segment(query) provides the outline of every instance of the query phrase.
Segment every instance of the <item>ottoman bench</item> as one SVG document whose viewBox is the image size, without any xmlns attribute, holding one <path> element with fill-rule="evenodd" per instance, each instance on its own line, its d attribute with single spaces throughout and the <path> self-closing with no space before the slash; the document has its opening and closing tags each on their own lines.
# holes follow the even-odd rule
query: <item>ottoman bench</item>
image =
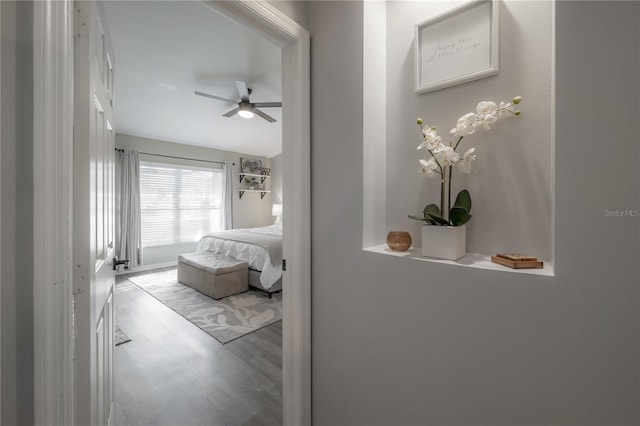
<svg viewBox="0 0 640 426">
<path fill-rule="evenodd" d="M 215 299 L 219 299 L 243 292 L 248 291 L 248 264 L 244 261 L 240 261 L 224 255 L 206 252 L 178 255 L 177 273 L 178 281 L 194 289 Z"/>
</svg>

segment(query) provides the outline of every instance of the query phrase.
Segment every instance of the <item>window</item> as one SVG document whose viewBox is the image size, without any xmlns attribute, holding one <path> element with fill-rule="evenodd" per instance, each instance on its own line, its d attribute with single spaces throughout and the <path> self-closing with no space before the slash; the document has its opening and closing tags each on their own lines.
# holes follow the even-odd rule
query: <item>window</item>
<svg viewBox="0 0 640 426">
<path fill-rule="evenodd" d="M 223 169 L 209 168 L 141 161 L 140 166 L 141 228 L 143 247 L 161 246 L 192 242 L 197 242 L 205 233 L 223 230 L 223 204 L 224 176 Z"/>
</svg>

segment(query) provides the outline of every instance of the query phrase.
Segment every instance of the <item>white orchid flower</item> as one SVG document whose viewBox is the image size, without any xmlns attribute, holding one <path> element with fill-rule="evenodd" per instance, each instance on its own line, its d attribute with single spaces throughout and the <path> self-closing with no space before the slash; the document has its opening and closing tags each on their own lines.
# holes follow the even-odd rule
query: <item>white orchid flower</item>
<svg viewBox="0 0 640 426">
<path fill-rule="evenodd" d="M 431 141 L 433 142 L 426 147 L 434 152 L 435 152 L 439 151 L 444 145 L 442 141 L 442 138 L 438 136 L 435 140 Z"/>
<path fill-rule="evenodd" d="M 417 149 L 421 149 L 425 147 L 429 150 L 433 150 L 442 145 L 442 140 L 440 136 L 438 136 L 435 127 L 431 127 L 427 125 L 423 128 L 422 133 L 423 131 L 424 138 L 423 142 L 418 145 Z"/>
<path fill-rule="evenodd" d="M 498 118 L 502 118 L 506 115 L 513 114 L 514 112 L 514 107 L 512 103 L 506 103 L 503 101 L 499 103 L 498 112 Z"/>
<path fill-rule="evenodd" d="M 474 154 L 475 150 L 475 148 L 471 148 L 464 153 L 462 159 L 463 160 L 458 163 L 458 166 L 463 173 L 469 173 L 471 168 L 471 162 L 476 160 L 476 155 Z"/>
<path fill-rule="evenodd" d="M 436 155 L 436 158 L 440 165 L 444 167 L 447 166 L 451 166 L 456 163 L 460 159 L 459 154 L 457 154 L 451 146 L 445 146 L 440 149 Z"/>
<path fill-rule="evenodd" d="M 438 138 L 438 140 L 431 149 L 431 151 L 434 155 L 436 154 L 446 147 L 447 146 L 443 143 L 441 138 Z"/>
<path fill-rule="evenodd" d="M 476 123 L 475 121 L 474 126 L 475 127 L 483 125 L 486 130 L 490 130 L 490 124 L 491 124 L 497 121 L 497 106 L 495 102 L 489 101 L 480 101 L 476 107 L 477 113 Z"/>
<path fill-rule="evenodd" d="M 419 170 L 419 174 L 420 173 L 424 176 L 430 177 L 434 177 L 436 174 L 438 167 L 437 163 L 433 157 L 432 157 L 428 160 L 420 159 L 419 161 L 421 166 Z"/>
<path fill-rule="evenodd" d="M 486 130 L 490 130 L 490 124 L 495 123 L 499 117 L 495 116 L 497 115 L 485 114 L 482 119 L 478 119 L 474 124 L 475 127 L 482 125 L 483 125 L 484 129 Z"/>
<path fill-rule="evenodd" d="M 429 150 L 433 151 L 437 151 L 439 147 L 443 145 L 442 140 L 440 136 L 430 139 L 425 139 L 422 143 L 418 145 L 417 149 L 421 149 L 424 147 Z"/>
<path fill-rule="evenodd" d="M 496 115 L 497 107 L 496 103 L 491 101 L 482 101 L 477 104 L 476 111 L 478 119 L 483 120 L 485 115 Z"/>
<path fill-rule="evenodd" d="M 433 126 L 426 125 L 422 130 L 424 138 L 429 139 L 437 137 L 437 131 L 435 127 Z"/>
<path fill-rule="evenodd" d="M 474 124 L 476 120 L 476 114 L 472 113 L 467 113 L 458 119 L 456 127 L 450 131 L 450 133 L 460 137 L 462 137 L 473 134 L 475 130 Z"/>
</svg>

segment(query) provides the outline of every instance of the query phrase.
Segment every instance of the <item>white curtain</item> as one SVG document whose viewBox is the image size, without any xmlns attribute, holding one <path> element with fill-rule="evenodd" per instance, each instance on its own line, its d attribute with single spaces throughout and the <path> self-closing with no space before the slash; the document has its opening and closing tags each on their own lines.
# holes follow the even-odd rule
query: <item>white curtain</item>
<svg viewBox="0 0 640 426">
<path fill-rule="evenodd" d="M 119 247 L 118 254 L 120 259 L 128 259 L 130 268 L 142 265 L 141 224 L 140 189 L 140 176 L 139 153 L 136 151 L 125 150 L 123 151 L 118 151 L 118 157 L 120 173 L 119 197 L 120 201 L 119 222 Z"/>
<path fill-rule="evenodd" d="M 233 209 L 232 205 L 233 195 L 233 190 L 232 169 L 226 162 L 224 165 L 224 171 L 225 181 L 224 186 L 223 221 L 223 225 L 225 230 L 233 229 Z"/>
</svg>

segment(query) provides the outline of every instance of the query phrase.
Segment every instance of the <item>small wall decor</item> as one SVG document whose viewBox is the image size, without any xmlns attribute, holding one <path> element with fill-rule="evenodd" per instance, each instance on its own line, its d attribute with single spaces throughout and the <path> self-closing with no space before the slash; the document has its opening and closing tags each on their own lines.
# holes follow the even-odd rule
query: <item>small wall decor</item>
<svg viewBox="0 0 640 426">
<path fill-rule="evenodd" d="M 240 172 L 243 173 L 258 174 L 262 174 L 261 169 L 262 171 L 262 160 L 256 159 L 244 158 L 240 158 Z"/>
<path fill-rule="evenodd" d="M 409 232 L 403 231 L 390 231 L 387 236 L 387 240 L 386 241 L 389 248 L 394 251 L 407 251 L 411 247 L 412 241 L 411 237 Z"/>
<path fill-rule="evenodd" d="M 499 19 L 499 6 L 497 0 L 476 0 L 453 9 L 416 25 L 415 32 L 415 93 L 425 93 L 490 76 L 498 73 Z"/>
<path fill-rule="evenodd" d="M 256 177 L 251 176 L 247 176 L 244 180 L 245 183 L 250 190 L 258 190 L 259 188 L 260 183 L 258 181 Z"/>
<path fill-rule="evenodd" d="M 544 266 L 544 262 L 540 260 L 536 257 L 527 255 L 519 254 L 499 253 L 491 257 L 491 262 L 503 265 L 513 269 L 542 269 Z"/>
</svg>

